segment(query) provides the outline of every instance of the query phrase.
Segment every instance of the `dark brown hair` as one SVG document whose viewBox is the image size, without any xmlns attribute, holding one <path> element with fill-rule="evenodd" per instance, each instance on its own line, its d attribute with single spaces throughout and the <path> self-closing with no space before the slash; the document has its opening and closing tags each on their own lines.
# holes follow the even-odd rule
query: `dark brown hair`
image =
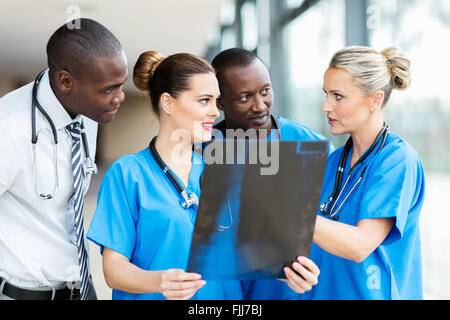
<svg viewBox="0 0 450 320">
<path fill-rule="evenodd" d="M 162 94 L 166 92 L 176 99 L 182 91 L 190 90 L 189 81 L 192 76 L 197 74 L 214 73 L 212 66 L 204 59 L 195 55 L 187 53 L 181 53 L 175 54 L 165 57 L 160 53 L 156 51 L 147 51 L 140 55 L 135 65 L 133 73 L 133 80 L 136 88 L 142 91 L 148 92 L 150 97 L 152 109 L 159 117 L 159 101 Z"/>
</svg>

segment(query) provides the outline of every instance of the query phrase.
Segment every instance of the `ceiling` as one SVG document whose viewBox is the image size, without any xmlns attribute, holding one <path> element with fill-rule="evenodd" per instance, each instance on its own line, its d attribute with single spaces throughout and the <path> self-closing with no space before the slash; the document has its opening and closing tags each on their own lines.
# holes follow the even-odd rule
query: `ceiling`
<svg viewBox="0 0 450 320">
<path fill-rule="evenodd" d="M 157 50 L 165 54 L 169 54 L 177 52 L 187 52 L 202 55 L 207 47 L 208 39 L 219 24 L 219 12 L 222 5 L 230 0 L 110 0 L 0 0 L 0 78 L 13 79 L 23 81 L 31 81 L 40 70 L 46 67 L 46 58 L 45 47 L 50 36 L 57 28 L 75 17 L 79 11 L 81 16 L 95 19 L 102 23 L 114 33 L 121 42 L 128 57 L 130 71 L 133 67 L 139 54 L 144 51 L 151 50 Z"/>
</svg>

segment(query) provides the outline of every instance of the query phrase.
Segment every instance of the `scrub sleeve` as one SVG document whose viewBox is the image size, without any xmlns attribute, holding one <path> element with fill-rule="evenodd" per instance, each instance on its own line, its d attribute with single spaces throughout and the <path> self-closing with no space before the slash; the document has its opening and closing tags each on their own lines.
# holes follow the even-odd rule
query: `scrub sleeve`
<svg viewBox="0 0 450 320">
<path fill-rule="evenodd" d="M 422 181 L 417 182 L 417 176 L 421 180 L 423 172 L 418 175 L 416 171 L 418 167 L 416 162 L 411 160 L 415 158 L 405 156 L 405 151 L 398 147 L 394 148 L 390 153 L 376 159 L 371 166 L 376 170 L 371 170 L 370 176 L 370 180 L 364 184 L 363 193 L 364 197 L 361 204 L 359 220 L 378 218 L 395 218 L 395 224 L 391 231 L 382 244 L 385 245 L 392 243 L 402 238 L 410 207 L 413 207 L 419 198 L 415 189 L 417 185 L 422 185 Z"/>
<path fill-rule="evenodd" d="M 118 170 L 118 165 L 114 164 L 105 176 L 100 189 L 97 204 L 97 208 L 87 235 L 90 240 L 94 242 L 103 249 L 103 246 L 115 251 L 130 259 L 136 242 L 136 232 L 135 225 L 137 221 L 137 212 L 138 212 L 136 199 L 130 199 L 129 195 L 137 194 L 134 189 L 137 185 L 131 185 L 125 186 L 121 170 Z"/>
</svg>

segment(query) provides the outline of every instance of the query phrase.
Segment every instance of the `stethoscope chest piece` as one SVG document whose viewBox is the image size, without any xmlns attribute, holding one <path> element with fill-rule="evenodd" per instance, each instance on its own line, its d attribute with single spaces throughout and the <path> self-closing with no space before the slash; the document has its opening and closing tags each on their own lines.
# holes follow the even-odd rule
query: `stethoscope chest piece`
<svg viewBox="0 0 450 320">
<path fill-rule="evenodd" d="M 92 175 L 97 175 L 98 173 L 97 165 L 95 163 L 92 159 L 93 158 L 87 157 L 89 158 L 85 158 L 83 165 L 85 176 Z"/>
<path fill-rule="evenodd" d="M 199 205 L 199 201 L 197 195 L 191 191 L 188 195 L 187 191 L 183 190 L 181 194 L 181 195 L 183 199 L 181 200 L 180 201 L 181 206 L 185 209 L 191 208 L 192 207 L 196 207 Z"/>
<path fill-rule="evenodd" d="M 328 210 L 331 208 L 329 208 L 333 203 L 333 199 L 330 197 L 327 202 L 322 203 L 320 206 L 320 211 L 324 216 L 329 217 L 334 220 L 336 221 L 339 220 L 339 216 L 330 212 L 333 210 Z M 333 205 L 331 209 L 333 209 L 334 205 Z"/>
</svg>

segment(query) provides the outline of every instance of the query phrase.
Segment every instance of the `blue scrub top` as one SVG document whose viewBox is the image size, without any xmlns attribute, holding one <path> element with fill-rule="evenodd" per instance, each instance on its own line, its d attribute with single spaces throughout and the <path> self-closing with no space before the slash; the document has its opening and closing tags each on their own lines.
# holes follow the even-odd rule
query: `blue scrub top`
<svg viewBox="0 0 450 320">
<path fill-rule="evenodd" d="M 292 120 L 281 117 L 277 117 L 280 126 L 281 136 L 281 141 L 308 141 L 325 140 L 329 142 L 329 154 L 334 151 L 334 147 L 331 141 L 330 141 L 322 135 L 314 130 L 302 124 Z M 276 139 L 276 131 L 273 129 L 268 139 Z"/>
<path fill-rule="evenodd" d="M 97 207 L 86 237 L 97 244 L 102 248 L 107 247 L 127 257 L 131 263 L 145 270 L 162 270 L 177 268 L 186 270 L 197 211 L 197 208 L 183 209 L 180 204 L 180 197 L 175 188 L 155 161 L 148 148 L 138 153 L 127 155 L 120 158 L 109 168 L 102 182 L 98 196 Z M 242 290 L 239 281 L 209 281 L 190 299 L 218 300 L 223 299 L 242 300 Z M 200 199 L 200 177 L 205 165 L 200 155 L 193 151 L 193 163 L 187 188 L 188 192 L 194 192 Z M 114 289 L 112 299 L 160 300 L 165 298 L 161 293 L 133 294 Z"/>
<path fill-rule="evenodd" d="M 345 202 L 338 214 L 340 222 L 355 226 L 362 219 L 386 218 L 391 217 L 395 218 L 395 224 L 383 243 L 362 262 L 358 263 L 332 255 L 313 244 L 310 258 L 320 267 L 319 283 L 310 291 L 303 294 L 301 299 L 351 299 L 422 299 L 422 270 L 419 225 L 419 215 L 423 204 L 425 184 L 424 173 L 421 161 L 415 150 L 397 135 L 390 132 L 383 148 L 367 157 L 355 170 L 335 208 L 339 206 L 358 179 L 363 168 L 367 168 L 362 180 Z M 326 202 L 333 190 L 336 173 L 343 146 L 331 154 L 328 160 L 320 203 Z M 350 154 L 345 167 L 342 187 L 347 178 L 350 166 Z"/>
<path fill-rule="evenodd" d="M 289 287 L 286 283 L 275 279 L 265 279 L 263 280 L 242 280 L 243 297 L 247 300 L 290 300 L 299 299 L 300 295 L 291 289 Z M 300 123 L 282 117 L 278 117 L 281 141 L 304 141 L 327 140 L 325 137 L 312 129 Z M 276 130 L 272 130 L 268 138 L 270 140 L 275 139 L 279 140 Z M 334 149 L 333 144 L 329 140 L 329 155 Z M 218 128 L 222 128 L 226 125 L 223 122 L 214 127 Z M 224 138 L 222 134 L 216 132 L 215 138 Z M 234 206 L 239 206 L 235 202 Z M 293 261 L 296 257 L 292 257 Z"/>
</svg>

